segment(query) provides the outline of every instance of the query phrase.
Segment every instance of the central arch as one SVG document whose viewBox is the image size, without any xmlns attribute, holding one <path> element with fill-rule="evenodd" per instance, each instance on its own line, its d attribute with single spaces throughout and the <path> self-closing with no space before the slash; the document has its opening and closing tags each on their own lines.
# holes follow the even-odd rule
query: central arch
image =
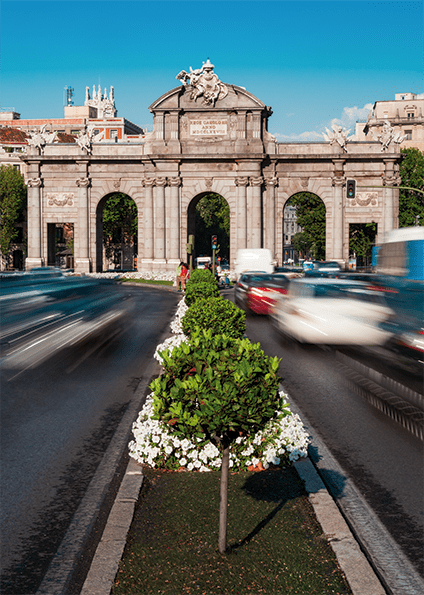
<svg viewBox="0 0 424 595">
<path fill-rule="evenodd" d="M 219 256 L 229 262 L 230 258 L 230 206 L 227 200 L 221 194 L 214 192 L 202 192 L 193 198 L 190 202 L 187 209 L 187 234 L 189 239 L 190 235 L 194 235 L 194 257 L 203 255 L 207 256 L 211 256 L 211 235 L 218 235 Z"/>
</svg>

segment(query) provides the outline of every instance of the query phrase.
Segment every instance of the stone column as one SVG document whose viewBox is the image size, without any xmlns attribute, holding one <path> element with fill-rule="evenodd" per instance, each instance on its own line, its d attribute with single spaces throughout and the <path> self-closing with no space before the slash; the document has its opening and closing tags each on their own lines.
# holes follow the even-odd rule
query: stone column
<svg viewBox="0 0 424 595">
<path fill-rule="evenodd" d="M 343 211 L 343 197 L 346 180 L 343 171 L 345 160 L 341 159 L 333 160 L 334 168 L 334 175 L 332 179 L 332 185 L 334 189 L 333 194 L 333 225 L 332 230 L 333 234 L 332 251 L 332 255 L 326 255 L 327 260 L 330 258 L 335 260 L 342 261 L 343 259 L 344 222 Z"/>
<path fill-rule="evenodd" d="M 168 264 L 172 264 L 178 266 L 180 259 L 180 211 L 179 188 L 181 184 L 181 178 L 177 176 L 168 179 L 169 187 L 165 190 L 169 191 L 169 198 L 166 202 L 166 228 L 169 232 L 166 238 L 166 256 Z"/>
<path fill-rule="evenodd" d="M 143 214 L 144 224 L 144 248 L 141 262 L 147 269 L 151 268 L 154 255 L 153 245 L 154 235 L 154 222 L 153 213 L 154 209 L 153 198 L 153 188 L 155 184 L 155 178 L 145 178 L 142 182 L 145 189 L 144 192 L 144 210 Z M 141 239 L 139 230 L 138 246 L 142 245 Z"/>
<path fill-rule="evenodd" d="M 165 258 L 166 240 L 165 213 L 165 187 L 167 183 L 166 178 L 156 178 L 155 200 L 154 205 L 154 259 L 156 264 L 165 264 L 166 262 Z"/>
<path fill-rule="evenodd" d="M 383 209 L 384 231 L 384 237 L 386 237 L 388 232 L 389 232 L 395 228 L 395 204 L 396 194 L 398 195 L 398 189 L 387 187 L 383 189 Z M 383 186 L 398 186 L 400 183 L 400 178 L 394 170 L 395 160 L 384 159 L 385 167 L 385 173 L 383 179 Z"/>
<path fill-rule="evenodd" d="M 278 180 L 275 176 L 271 178 L 265 178 L 266 192 L 265 224 L 264 229 L 265 247 L 270 250 L 274 258 L 276 258 L 276 204 L 275 206 L 276 198 L 276 194 L 275 189 L 278 185 Z"/>
<path fill-rule="evenodd" d="M 326 256 L 327 260 L 332 259 L 340 261 L 343 260 L 344 227 L 343 206 L 343 196 L 345 189 L 346 179 L 343 177 L 333 177 L 332 184 L 334 189 L 333 198 L 333 224 L 332 228 L 333 234 L 332 251 L 331 255 Z"/>
<path fill-rule="evenodd" d="M 251 219 L 252 223 L 250 232 L 251 240 L 250 245 L 252 249 L 262 248 L 262 210 L 261 206 L 263 177 L 261 176 L 256 177 L 250 178 L 250 184 L 252 188 L 252 215 Z"/>
<path fill-rule="evenodd" d="M 76 184 L 78 188 L 78 229 L 73 231 L 78 235 L 74 237 L 75 255 L 75 271 L 83 273 L 87 273 L 91 272 L 91 262 L 89 256 L 89 235 L 90 231 L 89 220 L 89 192 L 90 180 L 87 175 L 76 180 Z M 88 162 L 83 165 L 87 168 Z M 87 174 L 87 169 L 85 173 Z"/>
<path fill-rule="evenodd" d="M 28 270 L 34 267 L 38 267 L 43 266 L 42 251 L 42 207 L 41 203 L 42 199 L 42 191 L 41 193 L 42 181 L 39 170 L 40 162 L 33 163 L 32 174 L 36 176 L 29 178 L 27 182 L 28 190 L 28 257 L 26 258 L 25 267 Z"/>
<path fill-rule="evenodd" d="M 247 248 L 247 195 L 248 177 L 239 177 L 234 180 L 237 187 L 236 204 L 236 219 L 238 223 L 237 232 L 237 238 L 236 249 L 243 249 Z"/>
</svg>

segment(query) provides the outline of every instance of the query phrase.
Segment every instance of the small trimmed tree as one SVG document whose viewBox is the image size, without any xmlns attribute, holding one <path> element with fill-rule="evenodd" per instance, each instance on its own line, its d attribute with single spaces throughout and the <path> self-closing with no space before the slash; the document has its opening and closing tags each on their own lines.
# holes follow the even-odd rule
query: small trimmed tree
<svg viewBox="0 0 424 595">
<path fill-rule="evenodd" d="M 174 348 L 171 356 L 167 349 L 162 353 L 164 373 L 152 383 L 155 417 L 165 423 L 181 438 L 205 437 L 216 445 L 222 451 L 218 550 L 223 554 L 226 549 L 228 494 L 228 481 L 231 444 L 240 436 L 247 436 L 257 432 L 283 408 L 283 400 L 279 393 L 278 358 L 267 357 L 258 344 L 253 344 L 247 339 L 233 339 L 227 336 L 216 334 L 211 330 L 194 331 L 188 342 Z"/>
<path fill-rule="evenodd" d="M 196 328 L 210 329 L 216 334 L 223 334 L 235 338 L 241 338 L 246 330 L 246 313 L 229 301 L 221 297 L 199 298 L 189 307 L 181 321 L 183 333 L 188 337 L 194 332 Z"/>
</svg>

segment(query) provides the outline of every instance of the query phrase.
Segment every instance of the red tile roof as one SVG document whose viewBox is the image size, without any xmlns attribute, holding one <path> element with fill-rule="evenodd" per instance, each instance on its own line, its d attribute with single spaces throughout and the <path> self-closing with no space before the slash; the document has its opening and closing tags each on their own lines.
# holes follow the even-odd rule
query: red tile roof
<svg viewBox="0 0 424 595">
<path fill-rule="evenodd" d="M 60 132 L 58 133 L 57 134 L 56 139 L 58 143 L 75 143 L 75 135 L 68 134 Z"/>
<path fill-rule="evenodd" d="M 26 133 L 21 130 L 8 127 L 0 127 L 0 144 L 28 144 L 28 138 Z"/>
</svg>

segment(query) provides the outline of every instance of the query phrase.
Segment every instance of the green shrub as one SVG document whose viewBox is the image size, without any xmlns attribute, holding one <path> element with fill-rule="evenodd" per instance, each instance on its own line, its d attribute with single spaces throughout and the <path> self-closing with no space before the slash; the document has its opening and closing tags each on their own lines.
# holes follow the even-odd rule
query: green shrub
<svg viewBox="0 0 424 595">
<path fill-rule="evenodd" d="M 213 275 L 211 271 L 207 269 L 194 269 L 191 273 L 189 283 L 197 283 L 201 282 L 214 283 L 216 282 Z"/>
<path fill-rule="evenodd" d="M 183 343 L 173 349 L 171 356 L 168 350 L 162 352 L 164 373 L 152 382 L 155 417 L 172 427 L 172 431 L 182 437 L 206 437 L 219 445 L 223 441 L 231 443 L 236 437 L 256 433 L 283 408 L 283 399 L 279 393 L 278 358 L 266 356 L 258 343 L 253 345 L 248 339 L 234 339 L 225 335 L 216 334 L 211 330 L 195 330 L 187 343 Z"/>
<path fill-rule="evenodd" d="M 201 298 L 196 300 L 189 308 L 182 319 L 182 330 L 186 336 L 191 335 L 194 329 L 199 327 L 202 329 L 211 329 L 214 334 L 223 334 L 235 338 L 241 338 L 246 330 L 246 313 L 231 302 L 220 297 L 214 298 Z"/>
<path fill-rule="evenodd" d="M 194 283 L 188 283 L 186 287 L 185 298 L 185 304 L 189 307 L 196 301 L 203 298 L 218 297 L 220 292 L 216 283 L 200 282 L 196 282 Z"/>
</svg>

